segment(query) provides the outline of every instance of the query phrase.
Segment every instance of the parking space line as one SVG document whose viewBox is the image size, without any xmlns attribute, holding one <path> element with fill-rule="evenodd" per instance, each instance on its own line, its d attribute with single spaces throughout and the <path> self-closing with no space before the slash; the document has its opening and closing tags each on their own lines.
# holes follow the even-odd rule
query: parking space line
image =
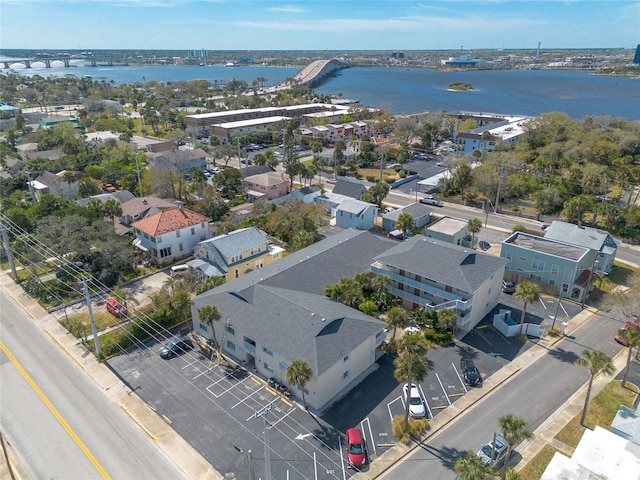
<svg viewBox="0 0 640 480">
<path fill-rule="evenodd" d="M 402 408 L 404 412 L 405 405 L 402 396 L 399 396 L 393 400 L 392 401 L 387 403 L 387 407 L 390 418 L 391 421 L 393 419 L 393 415 L 391 409 L 391 404 L 395 403 L 396 401 L 400 400 L 402 404 Z"/>
<path fill-rule="evenodd" d="M 261 387 L 260 389 L 256 390 L 249 395 L 246 396 L 231 407 L 231 409 L 233 409 L 237 406 L 243 403 L 254 395 L 258 393 L 263 389 Z"/>
<path fill-rule="evenodd" d="M 184 366 L 180 368 L 183 370 L 197 363 L 200 363 L 200 360 L 198 359 L 193 360 L 195 361 L 189 362 Z"/>
<path fill-rule="evenodd" d="M 449 396 L 446 391 L 441 381 L 439 376 L 436 371 L 435 375 L 442 389 L 446 399 L 449 405 L 451 405 L 451 400 L 450 402 Z"/>
<path fill-rule="evenodd" d="M 261 411 L 266 411 L 264 410 L 274 404 L 277 400 L 278 399 L 274 399 L 262 408 Z M 250 415 L 245 421 L 247 422 L 256 418 L 255 414 Z M 255 411 L 258 412 L 260 411 Z"/>
<path fill-rule="evenodd" d="M 429 405 L 421 385 L 418 385 L 418 387 L 423 398 L 429 414 L 429 418 L 433 418 L 433 416 Z"/>
<path fill-rule="evenodd" d="M 457 369 L 452 361 L 452 366 L 457 376 L 460 381 L 465 393 L 468 393 L 468 391 L 462 378 L 457 370 Z"/>
<path fill-rule="evenodd" d="M 539 301 L 545 310 L 547 309 L 547 308 L 544 302 L 542 296 L 541 298 L 540 296 Z"/>
<path fill-rule="evenodd" d="M 361 426 L 362 430 L 365 430 L 364 425 L 366 421 L 368 432 L 369 430 L 369 435 L 371 439 L 371 443 L 373 447 L 374 453 L 377 457 L 376 445 L 376 441 L 375 443 L 373 436 L 369 419 L 368 418 L 368 417 L 361 421 Z"/>
</svg>

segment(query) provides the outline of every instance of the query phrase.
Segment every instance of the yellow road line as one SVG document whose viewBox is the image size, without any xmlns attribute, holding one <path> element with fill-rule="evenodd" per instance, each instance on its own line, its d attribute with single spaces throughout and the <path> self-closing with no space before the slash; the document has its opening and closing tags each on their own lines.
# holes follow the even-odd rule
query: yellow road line
<svg viewBox="0 0 640 480">
<path fill-rule="evenodd" d="M 11 353 L 1 340 L 0 343 L 0 349 L 8 356 L 10 360 L 40 398 L 79 447 L 88 459 L 104 479 L 109 479 L 111 478 L 106 471 L 97 460 L 78 436 L 71 428 L 54 406 Z"/>
</svg>

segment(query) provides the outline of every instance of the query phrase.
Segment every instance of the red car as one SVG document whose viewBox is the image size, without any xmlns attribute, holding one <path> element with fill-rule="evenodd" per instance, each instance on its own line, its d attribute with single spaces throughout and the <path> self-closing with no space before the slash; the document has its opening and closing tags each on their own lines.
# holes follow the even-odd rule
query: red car
<svg viewBox="0 0 640 480">
<path fill-rule="evenodd" d="M 357 428 L 348 428 L 345 433 L 346 439 L 347 459 L 349 464 L 358 470 L 367 464 L 367 457 L 366 448 L 361 430 Z"/>
<path fill-rule="evenodd" d="M 628 346 L 626 338 L 626 333 L 629 328 L 634 328 L 632 329 L 640 330 L 640 323 L 637 321 L 633 321 L 628 323 L 622 328 L 618 332 L 614 338 L 616 342 L 617 342 L 625 346 Z"/>
<path fill-rule="evenodd" d="M 106 307 L 107 311 L 117 317 L 123 317 L 127 315 L 128 311 L 126 307 L 119 302 L 114 298 L 109 298 L 106 303 Z"/>
</svg>

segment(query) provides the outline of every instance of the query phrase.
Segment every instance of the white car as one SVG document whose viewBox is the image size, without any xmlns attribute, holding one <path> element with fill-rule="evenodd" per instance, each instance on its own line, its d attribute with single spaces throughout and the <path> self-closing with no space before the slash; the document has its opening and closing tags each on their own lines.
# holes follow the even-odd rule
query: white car
<svg viewBox="0 0 640 480">
<path fill-rule="evenodd" d="M 423 399 L 419 389 L 416 385 L 412 383 L 413 384 L 405 384 L 403 388 L 404 392 L 405 401 L 409 403 L 409 413 L 411 417 L 418 418 L 422 418 L 427 416 L 426 408 L 425 403 Z"/>
<path fill-rule="evenodd" d="M 483 466 L 486 466 L 490 464 L 499 464 L 504 462 L 508 448 L 508 443 L 499 433 L 495 438 L 495 446 L 493 439 L 482 446 L 480 450 L 476 454 L 482 461 Z"/>
</svg>

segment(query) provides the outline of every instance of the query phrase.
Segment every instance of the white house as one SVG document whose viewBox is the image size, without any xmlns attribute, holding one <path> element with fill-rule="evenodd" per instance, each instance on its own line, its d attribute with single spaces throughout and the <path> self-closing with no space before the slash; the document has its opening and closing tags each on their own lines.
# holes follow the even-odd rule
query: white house
<svg viewBox="0 0 640 480">
<path fill-rule="evenodd" d="M 132 225 L 136 235 L 135 245 L 147 253 L 149 258 L 163 265 L 169 264 L 175 261 L 192 255 L 196 245 L 209 237 L 208 223 L 210 219 L 204 216 L 180 207 L 164 210 L 135 222 Z"/>
</svg>

